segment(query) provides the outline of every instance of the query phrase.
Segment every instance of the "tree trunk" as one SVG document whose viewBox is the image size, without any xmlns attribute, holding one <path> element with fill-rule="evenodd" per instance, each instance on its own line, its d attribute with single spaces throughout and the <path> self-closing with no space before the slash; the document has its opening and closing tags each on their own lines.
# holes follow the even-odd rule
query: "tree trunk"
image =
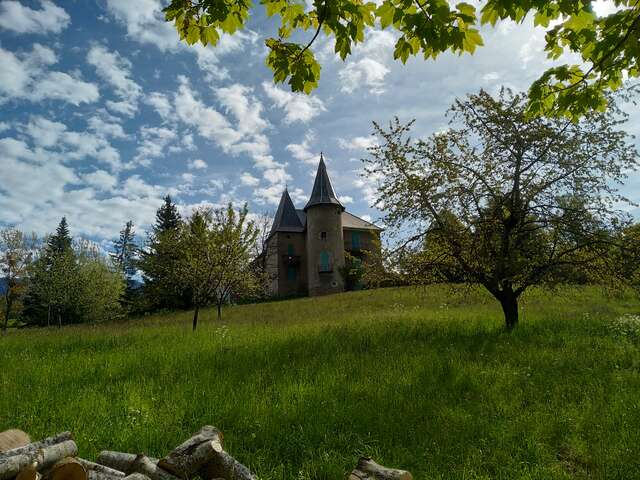
<svg viewBox="0 0 640 480">
<path fill-rule="evenodd" d="M 6 480 L 16 476 L 22 469 L 30 467 L 40 470 L 48 468 L 52 466 L 57 462 L 66 457 L 75 456 L 77 453 L 77 446 L 73 440 L 68 440 L 63 442 L 41 448 L 35 451 L 13 455 L 0 460 L 0 480 Z"/>
<path fill-rule="evenodd" d="M 56 463 L 48 470 L 43 474 L 44 480 L 87 480 L 88 476 L 87 471 L 80 461 L 72 457 L 66 457 Z M 37 480 L 36 476 L 33 480 Z"/>
<path fill-rule="evenodd" d="M 87 471 L 90 480 L 96 480 L 102 478 L 106 479 L 113 478 L 123 478 L 126 476 L 124 472 L 96 463 L 81 458 L 77 458 L 77 461 L 81 463 Z"/>
<path fill-rule="evenodd" d="M 180 480 L 179 478 L 157 466 L 158 459 L 147 457 L 143 455 L 136 455 L 127 453 L 110 451 L 102 451 L 97 458 L 97 463 L 104 465 L 113 469 L 121 471 L 128 475 L 135 473 L 146 475 L 150 480 Z"/>
<path fill-rule="evenodd" d="M 499 299 L 504 315 L 507 330 L 511 330 L 518 325 L 518 298 L 512 291 L 507 291 L 503 292 Z"/>
<path fill-rule="evenodd" d="M 47 313 L 47 327 L 50 327 L 51 321 L 50 323 L 51 317 L 51 306 L 49 303 Z"/>
<path fill-rule="evenodd" d="M 257 480 L 257 478 L 247 467 L 223 450 L 219 453 L 198 472 L 201 479 L 208 480 L 221 479 L 232 480 Z"/>
<path fill-rule="evenodd" d="M 11 304 L 10 295 L 6 295 L 5 298 L 5 304 L 6 306 L 5 311 L 5 315 L 3 329 L 3 335 L 6 335 L 7 333 L 9 316 L 11 311 Z"/>
<path fill-rule="evenodd" d="M 194 311 L 193 322 L 192 326 L 192 330 L 195 331 L 197 327 L 198 318 L 199 310 L 199 305 L 196 305 Z"/>
<path fill-rule="evenodd" d="M 221 310 L 222 302 L 218 302 L 217 305 L 217 318 L 219 322 L 221 319 Z"/>
<path fill-rule="evenodd" d="M 59 310 L 57 311 L 58 323 L 58 328 L 61 328 L 62 324 L 61 318 L 61 314 Z"/>
</svg>

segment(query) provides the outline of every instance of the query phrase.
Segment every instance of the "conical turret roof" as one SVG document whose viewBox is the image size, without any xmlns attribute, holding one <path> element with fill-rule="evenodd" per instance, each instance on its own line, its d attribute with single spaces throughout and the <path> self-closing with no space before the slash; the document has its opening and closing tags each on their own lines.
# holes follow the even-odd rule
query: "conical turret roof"
<svg viewBox="0 0 640 480">
<path fill-rule="evenodd" d="M 311 196 L 304 209 L 304 211 L 311 207 L 316 205 L 331 204 L 339 206 L 344 211 L 345 207 L 340 203 L 335 194 L 328 176 L 326 167 L 322 153 L 321 155 L 319 164 L 312 191 Z"/>
<path fill-rule="evenodd" d="M 270 235 L 278 231 L 289 232 L 300 232 L 304 230 L 304 226 L 299 217 L 287 189 L 285 189 L 281 197 L 279 205 L 276 212 Z"/>
</svg>

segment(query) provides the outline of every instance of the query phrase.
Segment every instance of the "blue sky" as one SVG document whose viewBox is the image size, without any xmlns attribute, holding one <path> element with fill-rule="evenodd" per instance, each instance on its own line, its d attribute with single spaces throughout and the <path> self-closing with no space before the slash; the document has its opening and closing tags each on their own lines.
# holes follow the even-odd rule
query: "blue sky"
<svg viewBox="0 0 640 480">
<path fill-rule="evenodd" d="M 43 234 L 53 230 L 62 215 L 68 218 L 73 234 L 108 244 L 127 220 L 132 219 L 140 233 L 150 226 L 164 195 L 171 193 L 186 215 L 194 206 L 249 203 L 252 213 L 273 212 L 286 183 L 297 206 L 302 207 L 311 189 L 320 151 L 324 153 L 336 192 L 351 212 L 375 220 L 380 213 L 370 208 L 376 180 L 361 177 L 361 161 L 371 141 L 371 121 L 386 122 L 396 115 L 403 120 L 417 119 L 415 134 L 424 136 L 445 128 L 444 113 L 454 98 L 483 88 L 494 92 L 503 85 L 522 90 L 549 65 L 543 52 L 544 32 L 531 26 L 506 23 L 482 33 L 486 46 L 472 56 L 443 55 L 436 61 L 412 60 L 405 66 L 393 60 L 394 35 L 389 31 L 373 30 L 345 63 L 334 56 L 331 43 L 321 38 L 313 47 L 323 66 L 320 88 L 311 97 L 291 93 L 285 85 L 273 85 L 271 73 L 264 64 L 264 39 L 274 31 L 274 22 L 262 17 L 253 18 L 244 32 L 223 39 L 217 47 L 189 47 L 179 42 L 174 28 L 162 20 L 162 0 L 54 0 L 13 2 L 0 2 L 0 223 Z M 639 201 L 640 176 L 634 175 L 624 189 L 632 198 Z M 634 109 L 627 129 L 632 133 L 640 131 L 640 113 Z M 598 9 L 605 13 L 610 6 L 600 1 Z"/>
</svg>

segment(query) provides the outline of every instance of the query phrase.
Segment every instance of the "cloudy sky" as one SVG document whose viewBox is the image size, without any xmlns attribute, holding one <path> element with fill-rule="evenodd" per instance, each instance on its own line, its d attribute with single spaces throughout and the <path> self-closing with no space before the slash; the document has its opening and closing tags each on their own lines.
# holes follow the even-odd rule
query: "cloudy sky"
<svg viewBox="0 0 640 480">
<path fill-rule="evenodd" d="M 484 32 L 485 47 L 472 56 L 444 55 L 435 62 L 414 59 L 404 66 L 393 60 L 394 35 L 388 31 L 373 30 L 345 63 L 336 58 L 326 39 L 313 46 L 323 66 L 320 88 L 311 96 L 292 94 L 285 85 L 274 86 L 270 70 L 264 64 L 264 39 L 274 31 L 273 21 L 261 17 L 252 19 L 247 30 L 232 37 L 224 37 L 217 47 L 189 47 L 179 42 L 174 28 L 161 19 L 162 0 L 73 0 L 11 1 L 0 1 L 0 223 L 40 233 L 52 231 L 63 214 L 67 216 L 73 233 L 107 244 L 127 220 L 132 219 L 140 232 L 150 225 L 163 196 L 170 193 L 186 212 L 198 205 L 249 202 L 252 212 L 274 211 L 285 183 L 300 208 L 309 194 L 320 151 L 324 152 L 335 190 L 351 212 L 375 220 L 380 214 L 369 207 L 374 186 L 360 175 L 362 157 L 371 141 L 371 121 L 386 122 L 396 115 L 403 120 L 417 119 L 416 134 L 427 135 L 445 127 L 444 112 L 455 97 L 484 88 L 494 92 L 502 85 L 522 90 L 548 66 L 543 50 L 545 33 L 528 25 L 501 24 L 498 28 Z M 637 201 L 640 177 L 635 176 L 625 188 Z M 632 111 L 631 133 L 640 131 L 640 114 Z"/>
</svg>

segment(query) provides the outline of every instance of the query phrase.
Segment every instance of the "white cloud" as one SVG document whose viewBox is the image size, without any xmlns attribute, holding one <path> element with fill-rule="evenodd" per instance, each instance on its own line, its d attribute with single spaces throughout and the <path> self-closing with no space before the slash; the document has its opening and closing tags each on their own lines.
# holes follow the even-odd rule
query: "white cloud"
<svg viewBox="0 0 640 480">
<path fill-rule="evenodd" d="M 249 186 L 257 186 L 259 183 L 259 179 L 255 177 L 248 172 L 243 172 L 240 176 L 240 180 L 242 185 Z"/>
<path fill-rule="evenodd" d="M 110 137 L 120 139 L 128 138 L 127 137 L 122 126 L 114 120 L 118 120 L 116 118 L 104 114 L 102 118 L 96 115 L 89 118 L 88 123 L 89 128 L 98 134 L 104 137 Z"/>
<path fill-rule="evenodd" d="M 132 116 L 137 110 L 137 103 L 138 99 L 142 93 L 142 89 L 131 77 L 131 62 L 120 55 L 117 51 L 111 52 L 101 45 L 94 45 L 89 51 L 87 57 L 87 61 L 90 65 L 94 66 L 99 77 L 100 77 L 114 88 L 115 93 L 122 99 L 118 102 L 109 101 L 105 103 L 109 109 L 128 116 Z"/>
<path fill-rule="evenodd" d="M 63 8 L 57 6 L 52 2 L 48 0 L 41 0 L 40 5 L 42 9 L 36 10 L 32 9 L 24 5 L 20 2 L 11 0 L 4 0 L 0 5 L 0 27 L 18 33 L 33 33 L 38 34 L 59 33 L 70 24 L 70 17 Z"/>
<path fill-rule="evenodd" d="M 205 47 L 199 44 L 189 46 L 179 40 L 178 34 L 172 24 L 165 21 L 162 11 L 163 3 L 159 0 L 107 0 L 107 9 L 119 23 L 123 24 L 127 30 L 127 36 L 134 41 L 155 46 L 163 52 L 185 52 L 196 55 L 196 61 L 201 70 L 206 72 L 208 79 L 223 79 L 228 77 L 228 71 L 220 63 L 220 58 L 231 53 L 241 51 L 247 43 L 255 43 L 258 35 L 249 31 L 236 32 L 233 36 L 224 33 L 215 47 Z"/>
<path fill-rule="evenodd" d="M 244 135 L 262 131 L 269 125 L 267 121 L 261 117 L 262 111 L 262 104 L 252 95 L 253 89 L 244 85 L 234 84 L 228 87 L 220 88 L 216 89 L 216 96 L 227 112 L 233 114 L 237 121 L 239 132 Z"/>
<path fill-rule="evenodd" d="M 145 103 L 153 107 L 163 120 L 169 120 L 172 112 L 171 104 L 169 98 L 165 94 L 158 92 L 153 92 L 144 97 L 144 103 Z"/>
<path fill-rule="evenodd" d="M 159 158 L 165 156 L 165 150 L 170 143 L 177 138 L 176 133 L 172 130 L 162 127 L 154 127 L 144 126 L 140 128 L 141 141 L 136 150 L 136 154 L 134 158 L 134 162 L 143 166 L 149 166 L 154 158 Z"/>
<path fill-rule="evenodd" d="M 307 123 L 326 109 L 322 101 L 317 97 L 286 91 L 275 86 L 270 82 L 263 82 L 262 86 L 267 95 L 275 105 L 285 111 L 284 121 L 288 124 L 296 122 Z"/>
<path fill-rule="evenodd" d="M 365 151 L 373 146 L 377 145 L 377 141 L 375 137 L 371 136 L 367 137 L 357 136 L 350 139 L 338 138 L 338 143 L 341 148 L 345 150 L 354 151 Z"/>
<path fill-rule="evenodd" d="M 93 84 L 87 82 L 63 72 L 47 70 L 47 67 L 56 63 L 57 58 L 53 50 L 36 43 L 28 53 L 16 54 L 0 48 L 0 98 L 0 104 L 10 99 L 22 99 L 37 102 L 47 99 L 61 100 L 76 105 L 95 102 L 99 97 L 98 88 Z"/>
<path fill-rule="evenodd" d="M 339 201 L 344 205 L 348 204 L 353 203 L 353 197 L 346 195 L 343 195 L 339 196 Z"/>
<path fill-rule="evenodd" d="M 339 71 L 338 76 L 341 82 L 341 92 L 351 93 L 360 88 L 367 88 L 371 94 L 379 95 L 385 92 L 385 78 L 391 71 L 389 66 L 393 61 L 392 54 L 396 40 L 395 36 L 389 30 L 367 29 L 364 43 L 356 45 L 345 66 Z"/>
<path fill-rule="evenodd" d="M 315 133 L 310 129 L 305 135 L 303 141 L 298 144 L 292 143 L 287 145 L 285 149 L 290 152 L 295 159 L 311 165 L 317 165 L 320 156 L 320 152 L 312 152 L 311 145 L 315 139 Z"/>
<path fill-rule="evenodd" d="M 117 183 L 117 177 L 103 170 L 96 170 L 86 174 L 81 175 L 82 180 L 87 184 L 99 191 L 107 192 L 111 191 L 116 187 Z"/>
<path fill-rule="evenodd" d="M 349 62 L 344 69 L 339 72 L 339 77 L 342 83 L 341 90 L 346 93 L 351 93 L 361 87 L 367 87 L 371 93 L 378 95 L 385 92 L 384 83 L 385 77 L 391 70 L 380 62 L 372 58 L 367 57 L 356 61 Z"/>
<path fill-rule="evenodd" d="M 196 159 L 192 161 L 190 161 L 188 167 L 191 169 L 206 169 L 208 165 L 207 164 L 204 160 L 200 159 Z"/>
<path fill-rule="evenodd" d="M 189 184 L 193 183 L 194 180 L 196 176 L 191 173 L 183 173 L 181 176 L 184 181 Z"/>
</svg>

